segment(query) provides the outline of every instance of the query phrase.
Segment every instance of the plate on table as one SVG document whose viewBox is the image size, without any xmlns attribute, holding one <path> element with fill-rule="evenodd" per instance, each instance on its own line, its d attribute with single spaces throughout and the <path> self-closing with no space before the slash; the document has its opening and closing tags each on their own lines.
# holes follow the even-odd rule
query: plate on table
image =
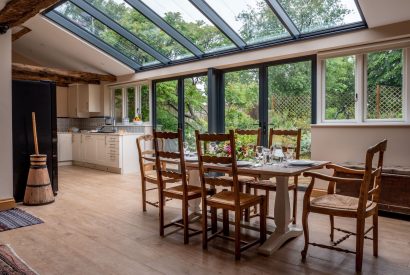
<svg viewBox="0 0 410 275">
<path fill-rule="evenodd" d="M 240 167 L 248 166 L 252 165 L 252 162 L 250 161 L 239 160 L 238 162 L 237 160 L 237 166 Z"/>
<path fill-rule="evenodd" d="M 311 160 L 294 160 L 290 162 L 289 161 L 289 165 L 294 166 L 311 166 L 315 164 L 315 162 Z"/>
</svg>

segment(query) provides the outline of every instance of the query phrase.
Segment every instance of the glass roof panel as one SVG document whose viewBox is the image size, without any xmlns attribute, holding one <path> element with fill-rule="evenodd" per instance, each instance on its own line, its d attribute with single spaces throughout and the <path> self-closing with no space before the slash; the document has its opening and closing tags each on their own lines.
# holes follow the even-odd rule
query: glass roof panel
<svg viewBox="0 0 410 275">
<path fill-rule="evenodd" d="M 261 0 L 205 0 L 242 38 L 247 44 L 254 44 L 289 37 L 291 36 L 278 19 L 272 10 L 265 1 Z"/>
<path fill-rule="evenodd" d="M 84 0 L 91 4 L 126 29 L 148 44 L 157 51 L 172 60 L 177 60 L 192 57 L 194 55 L 163 31 L 123 0 Z"/>
<path fill-rule="evenodd" d="M 280 3 L 302 33 L 308 33 L 316 31 L 324 30 L 349 24 L 363 22 L 354 0 L 317 0 L 313 1 L 297 0 L 279 0 Z"/>
<path fill-rule="evenodd" d="M 144 66 L 157 64 L 160 62 L 137 47 L 131 42 L 120 35 L 81 9 L 70 2 L 65 2 L 53 10 L 57 12 L 78 26 L 100 39 L 126 56 L 139 64 L 146 65 Z"/>
<path fill-rule="evenodd" d="M 198 48 L 207 53 L 219 51 L 237 47 L 217 28 L 198 10 L 187 0 L 142 0 L 145 4 L 155 11 L 159 15 L 169 24 L 194 43 Z"/>
</svg>

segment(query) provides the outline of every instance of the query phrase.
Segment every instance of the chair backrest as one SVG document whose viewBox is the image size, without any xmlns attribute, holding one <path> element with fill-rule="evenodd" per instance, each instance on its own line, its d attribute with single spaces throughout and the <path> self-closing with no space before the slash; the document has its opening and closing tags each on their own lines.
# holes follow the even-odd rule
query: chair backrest
<svg viewBox="0 0 410 275">
<path fill-rule="evenodd" d="M 183 192 L 185 197 L 188 191 L 187 188 L 187 180 L 185 164 L 185 159 L 183 147 L 183 133 L 181 128 L 176 132 L 161 132 L 153 131 L 154 139 L 154 145 L 156 160 L 157 173 L 157 177 L 159 181 L 159 186 L 160 190 L 164 188 L 164 178 L 170 178 L 181 181 L 183 186 Z M 178 151 L 165 151 L 163 148 L 166 146 L 160 146 L 169 140 L 177 140 Z M 168 160 L 171 162 L 176 162 L 179 167 L 179 170 L 175 169 L 170 169 L 171 165 L 160 165 Z"/>
<path fill-rule="evenodd" d="M 203 195 L 206 194 L 207 185 L 216 186 L 233 187 L 235 194 L 235 201 L 236 205 L 239 205 L 239 195 L 240 189 L 238 181 L 237 165 L 236 160 L 235 146 L 235 138 L 234 131 L 230 129 L 229 134 L 200 134 L 198 130 L 195 131 L 200 176 Z M 202 148 L 202 143 L 211 143 L 209 142 L 223 143 L 223 147 L 227 148 L 225 156 L 205 154 Z M 209 177 L 205 172 L 218 171 L 216 165 L 225 165 L 229 167 L 229 171 L 225 172 L 232 175 L 232 180 L 218 177 Z"/>
<path fill-rule="evenodd" d="M 275 138 L 279 136 L 283 138 L 289 138 L 294 140 L 295 144 L 295 152 L 296 156 L 295 159 L 299 159 L 300 158 L 301 144 L 301 129 L 294 130 L 290 130 L 272 129 L 271 127 L 269 134 L 269 147 L 271 147 Z M 287 150 L 287 146 L 282 145 L 284 151 Z"/>
<path fill-rule="evenodd" d="M 153 141 L 154 138 L 153 135 L 142 135 L 136 139 L 137 146 L 138 152 L 138 156 L 140 168 L 141 177 L 145 177 L 145 171 L 149 171 L 154 169 L 154 163 L 145 161 L 144 156 L 147 155 L 154 155 L 155 151 L 152 149 L 145 149 L 146 144 L 149 142 Z"/>
<path fill-rule="evenodd" d="M 386 150 L 387 144 L 387 140 L 384 140 L 369 148 L 366 153 L 365 167 L 365 171 L 362 183 L 360 189 L 358 211 L 365 211 L 367 202 L 368 198 L 369 199 L 374 202 L 378 203 L 379 199 L 380 191 L 380 185 L 382 173 L 384 153 Z M 378 158 L 377 163 L 375 168 L 373 168 L 373 162 L 374 158 L 378 153 Z"/>
</svg>

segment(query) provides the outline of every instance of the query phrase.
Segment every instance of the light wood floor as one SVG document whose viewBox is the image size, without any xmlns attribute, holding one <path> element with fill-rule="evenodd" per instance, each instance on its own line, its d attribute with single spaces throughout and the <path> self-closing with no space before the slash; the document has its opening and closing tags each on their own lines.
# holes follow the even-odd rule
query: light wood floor
<svg viewBox="0 0 410 275">
<path fill-rule="evenodd" d="M 41 274 L 285 274 L 345 274 L 354 273 L 354 255 L 342 253 L 311 247 L 306 264 L 301 263 L 300 252 L 303 245 L 303 235 L 291 241 L 270 257 L 259 255 L 255 247 L 245 252 L 240 262 L 235 262 L 233 254 L 226 250 L 234 248 L 229 242 L 218 240 L 212 241 L 207 252 L 202 250 L 200 236 L 192 237 L 189 245 L 183 245 L 182 233 L 173 234 L 165 238 L 160 238 L 158 232 L 158 210 L 150 206 L 145 214 L 141 210 L 139 181 L 137 176 L 123 176 L 77 167 L 65 167 L 60 169 L 60 191 L 54 204 L 38 207 L 18 206 L 44 220 L 44 224 L 27 227 L 0 233 L 0 243 L 9 243 L 26 262 Z M 384 218 L 380 218 L 380 255 L 377 259 L 372 256 L 371 242 L 366 239 L 363 274 L 410 274 L 410 222 Z M 328 218 L 312 214 L 310 220 L 311 224 L 312 240 L 328 241 L 329 229 Z M 166 215 L 171 218 L 180 212 L 175 201 L 167 205 Z M 356 228 L 351 220 L 337 219 L 337 224 L 352 229 Z M 354 237 L 343 245 L 354 249 Z M 299 209 L 301 205 L 302 193 L 299 197 Z"/>
</svg>

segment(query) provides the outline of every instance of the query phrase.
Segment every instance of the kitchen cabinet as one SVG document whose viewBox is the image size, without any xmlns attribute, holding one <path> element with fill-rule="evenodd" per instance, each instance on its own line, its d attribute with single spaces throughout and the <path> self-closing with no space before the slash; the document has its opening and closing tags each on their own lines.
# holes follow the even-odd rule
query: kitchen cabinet
<svg viewBox="0 0 410 275">
<path fill-rule="evenodd" d="M 83 161 L 82 152 L 83 152 L 82 143 L 83 135 L 79 133 L 74 133 L 73 136 L 72 153 L 73 157 L 73 161 L 75 161 L 79 162 Z"/>
<path fill-rule="evenodd" d="M 92 84 L 71 84 L 68 89 L 68 116 L 72 118 L 86 118 L 90 117 L 90 113 L 96 113 L 101 111 L 101 89 L 100 85 Z"/>
<path fill-rule="evenodd" d="M 57 87 L 56 91 L 57 105 L 56 112 L 57 110 L 57 117 L 69 117 L 68 108 L 68 87 Z"/>
<path fill-rule="evenodd" d="M 59 165 L 67 164 L 71 164 L 71 162 L 73 159 L 73 135 L 70 133 L 58 133 L 57 136 L 58 140 L 57 145 L 58 155 L 58 159 Z"/>
<path fill-rule="evenodd" d="M 136 139 L 140 134 L 119 135 L 95 133 L 91 133 L 89 134 L 74 134 L 73 139 L 73 155 L 74 165 L 77 165 L 112 172 L 124 174 L 131 173 L 138 173 L 139 171 L 138 156 L 136 143 Z"/>
<path fill-rule="evenodd" d="M 78 103 L 79 111 L 80 113 L 101 112 L 101 89 L 100 85 L 90 84 L 86 85 L 78 85 Z"/>
</svg>

